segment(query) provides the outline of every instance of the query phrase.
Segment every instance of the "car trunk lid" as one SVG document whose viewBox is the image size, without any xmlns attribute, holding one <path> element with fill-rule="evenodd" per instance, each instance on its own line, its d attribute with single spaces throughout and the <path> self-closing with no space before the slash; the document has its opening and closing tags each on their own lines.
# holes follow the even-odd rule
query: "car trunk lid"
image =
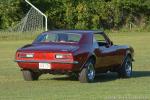
<svg viewBox="0 0 150 100">
<path fill-rule="evenodd" d="M 78 49 L 80 47 L 76 45 L 64 44 L 33 44 L 31 45 L 27 45 L 21 48 L 21 51 L 42 51 L 57 52 L 70 52 Z"/>
</svg>

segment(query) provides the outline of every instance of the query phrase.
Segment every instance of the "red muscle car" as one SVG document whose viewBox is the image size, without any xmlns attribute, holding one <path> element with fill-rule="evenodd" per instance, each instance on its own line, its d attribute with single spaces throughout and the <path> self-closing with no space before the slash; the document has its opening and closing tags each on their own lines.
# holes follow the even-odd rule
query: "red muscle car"
<svg viewBox="0 0 150 100">
<path fill-rule="evenodd" d="M 116 72 L 120 75 L 119 76 L 127 78 L 131 77 L 132 73 L 132 67 L 133 55 L 134 51 L 133 48 L 125 45 L 114 45 L 113 43 L 104 32 L 100 31 L 80 30 L 61 30 L 57 31 L 51 31 L 45 32 L 41 34 L 34 40 L 32 44 L 28 44 L 18 49 L 16 53 L 16 61 L 21 69 L 24 79 L 28 81 L 34 80 L 38 80 L 38 79 L 40 75 L 45 73 L 54 74 L 62 74 L 73 75 L 71 74 L 77 75 L 80 82 L 91 82 L 94 80 L 96 72 L 97 73 L 105 73 L 109 71 L 112 72 Z"/>
</svg>

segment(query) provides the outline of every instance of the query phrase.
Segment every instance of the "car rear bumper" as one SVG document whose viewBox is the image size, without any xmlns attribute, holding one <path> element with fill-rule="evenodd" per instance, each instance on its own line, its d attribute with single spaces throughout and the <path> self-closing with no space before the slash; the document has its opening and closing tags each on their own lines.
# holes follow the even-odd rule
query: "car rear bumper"
<svg viewBox="0 0 150 100">
<path fill-rule="evenodd" d="M 35 63 L 54 63 L 67 64 L 78 64 L 78 61 L 70 62 L 64 62 L 58 61 L 44 60 L 15 60 L 15 62 L 22 62 Z"/>
<path fill-rule="evenodd" d="M 70 71 L 77 71 L 79 69 L 78 62 L 79 61 L 67 62 L 58 61 L 44 60 L 15 60 L 15 62 L 17 62 L 20 68 L 25 69 L 39 69 L 39 63 L 49 63 L 51 66 L 51 68 L 49 69 L 46 70 L 55 70 Z"/>
</svg>

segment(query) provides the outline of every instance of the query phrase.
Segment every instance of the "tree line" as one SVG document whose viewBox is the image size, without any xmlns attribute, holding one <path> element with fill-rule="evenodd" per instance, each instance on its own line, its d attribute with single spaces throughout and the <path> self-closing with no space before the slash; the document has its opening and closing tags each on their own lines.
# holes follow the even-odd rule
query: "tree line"
<svg viewBox="0 0 150 100">
<path fill-rule="evenodd" d="M 30 0 L 33 4 L 48 16 L 48 28 L 51 29 L 97 29 L 118 30 L 124 30 L 122 29 L 129 30 L 127 29 L 134 30 L 150 30 L 150 0 Z M 26 4 L 24 0 L 0 0 L 0 29 L 6 29 L 10 27 L 15 25 L 17 23 L 23 18 L 30 8 L 30 6 Z"/>
</svg>

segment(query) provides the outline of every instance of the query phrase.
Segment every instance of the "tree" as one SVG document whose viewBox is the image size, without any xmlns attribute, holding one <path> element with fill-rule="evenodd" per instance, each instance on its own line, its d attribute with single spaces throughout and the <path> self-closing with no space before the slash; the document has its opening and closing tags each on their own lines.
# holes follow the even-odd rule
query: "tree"
<svg viewBox="0 0 150 100">
<path fill-rule="evenodd" d="M 30 0 L 32 3 L 48 16 L 48 23 L 49 29 L 109 29 L 109 30 L 113 29 L 117 30 L 121 29 L 125 27 L 127 29 L 131 26 L 133 27 L 131 28 L 136 28 L 149 29 L 150 25 L 150 1 L 148 0 Z M 31 7 L 24 2 L 25 1 L 17 0 L 1 0 L 0 5 L 0 29 L 6 29 L 9 27 L 13 26 L 19 21 L 20 21 L 23 16 L 27 13 L 30 8 Z"/>
</svg>

